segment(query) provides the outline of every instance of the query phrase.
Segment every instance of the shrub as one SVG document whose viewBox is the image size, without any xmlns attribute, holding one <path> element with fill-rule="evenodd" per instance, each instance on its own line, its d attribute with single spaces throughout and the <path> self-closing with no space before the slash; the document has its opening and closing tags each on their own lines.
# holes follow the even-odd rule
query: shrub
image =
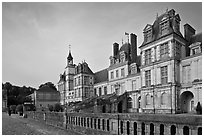
<svg viewBox="0 0 204 137">
<path fill-rule="evenodd" d="M 16 111 L 16 105 L 11 105 L 10 107 L 11 113 L 14 113 L 15 115 Z"/>
<path fill-rule="evenodd" d="M 201 102 L 198 102 L 196 108 L 197 115 L 198 114 L 202 114 L 202 107 L 200 103 Z"/>
<path fill-rule="evenodd" d="M 19 105 L 16 107 L 16 111 L 19 112 L 23 112 L 23 105 Z"/>
<path fill-rule="evenodd" d="M 48 107 L 50 112 L 52 112 L 54 109 L 53 105 L 49 105 Z"/>
<path fill-rule="evenodd" d="M 60 104 L 58 103 L 57 102 L 54 106 L 54 111 L 58 112 L 62 110 L 62 108 Z"/>
</svg>

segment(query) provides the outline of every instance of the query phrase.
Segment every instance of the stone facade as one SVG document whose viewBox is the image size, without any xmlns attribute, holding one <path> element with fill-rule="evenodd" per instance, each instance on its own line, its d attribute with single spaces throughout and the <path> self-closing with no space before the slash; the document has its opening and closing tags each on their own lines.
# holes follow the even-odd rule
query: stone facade
<svg viewBox="0 0 204 137">
<path fill-rule="evenodd" d="M 92 74 L 86 76 L 93 83 L 88 85 L 89 95 L 84 98 L 114 94 L 118 96 L 123 95 L 127 93 L 127 98 L 116 103 L 110 107 L 115 107 L 114 112 L 126 112 L 149 113 L 169 113 L 173 114 L 182 112 L 186 113 L 194 112 L 198 102 L 202 104 L 201 92 L 202 92 L 202 49 L 202 33 L 196 34 L 194 28 L 188 24 L 184 24 L 184 37 L 180 31 L 180 16 L 172 9 L 167 11 L 159 16 L 157 16 L 153 24 L 147 24 L 143 31 L 144 37 L 144 42 L 138 47 L 141 51 L 140 55 L 137 55 L 137 36 L 131 32 L 131 34 L 125 33 L 128 37 L 128 42 L 122 43 L 121 47 L 118 43 L 113 43 L 113 55 L 109 57 L 110 64 L 107 68 Z M 81 89 L 83 95 L 85 89 L 75 85 L 73 90 L 71 90 L 69 94 L 73 97 L 68 98 L 67 102 L 83 101 L 83 98 L 75 98 Z M 75 81 L 70 83 L 74 84 L 78 78 L 82 78 L 82 73 L 79 74 L 75 72 L 73 75 Z M 61 88 L 61 93 L 69 92 L 65 89 Z M 70 60 L 73 65 L 73 58 L 69 57 Z M 62 83 L 59 81 L 58 86 L 60 87 Z M 65 78 L 65 82 L 69 79 Z M 62 101 L 64 95 L 62 93 Z"/>
</svg>

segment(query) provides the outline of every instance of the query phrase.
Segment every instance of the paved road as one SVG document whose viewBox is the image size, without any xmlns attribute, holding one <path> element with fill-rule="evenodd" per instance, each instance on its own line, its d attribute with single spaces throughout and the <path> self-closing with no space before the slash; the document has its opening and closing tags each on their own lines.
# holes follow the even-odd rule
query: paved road
<svg viewBox="0 0 204 137">
<path fill-rule="evenodd" d="M 66 130 L 65 130 L 51 126 L 47 125 L 46 124 L 42 122 L 36 121 L 34 119 L 28 118 L 24 118 L 20 117 L 16 114 L 12 114 L 11 116 L 8 116 L 8 114 L 3 112 L 2 115 L 2 135 L 78 135 L 80 134 L 72 131 Z"/>
</svg>

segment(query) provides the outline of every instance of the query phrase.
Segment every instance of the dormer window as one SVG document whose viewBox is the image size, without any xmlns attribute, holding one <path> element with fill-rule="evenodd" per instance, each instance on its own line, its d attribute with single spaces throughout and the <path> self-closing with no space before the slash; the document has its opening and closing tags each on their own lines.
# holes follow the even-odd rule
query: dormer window
<svg viewBox="0 0 204 137">
<path fill-rule="evenodd" d="M 190 55 L 194 55 L 200 53 L 201 53 L 201 43 L 199 42 L 195 42 L 197 43 L 194 43 L 189 46 L 191 50 L 189 51 L 191 51 L 190 54 Z"/>
<path fill-rule="evenodd" d="M 136 63 L 134 63 L 130 65 L 130 73 L 133 74 L 137 73 L 137 70 Z"/>
<path fill-rule="evenodd" d="M 151 41 L 152 37 L 152 26 L 148 24 L 147 25 L 145 28 L 143 34 L 144 32 L 144 41 L 147 42 Z"/>
<path fill-rule="evenodd" d="M 125 60 L 125 52 L 123 51 L 121 52 L 120 53 L 120 62 L 125 62 L 126 58 Z"/>
<path fill-rule="evenodd" d="M 168 17 L 164 16 L 160 23 L 160 34 L 163 35 L 167 34 L 168 33 L 169 23 Z"/>
</svg>

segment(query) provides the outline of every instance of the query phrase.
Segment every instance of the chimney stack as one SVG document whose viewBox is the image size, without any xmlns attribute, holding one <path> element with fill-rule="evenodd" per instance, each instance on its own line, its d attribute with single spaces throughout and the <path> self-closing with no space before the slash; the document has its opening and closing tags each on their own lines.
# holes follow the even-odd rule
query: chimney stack
<svg viewBox="0 0 204 137">
<path fill-rule="evenodd" d="M 185 24 L 184 27 L 184 38 L 189 42 L 191 37 L 195 34 L 195 29 L 191 26 L 189 24 Z"/>
<path fill-rule="evenodd" d="M 189 46 L 191 43 L 191 41 L 190 40 L 193 35 L 195 35 L 195 29 L 191 26 L 189 24 L 185 24 L 184 27 L 184 37 L 187 41 L 186 45 L 185 49 L 186 47 L 186 55 L 189 56 L 190 54 L 190 50 Z"/>
<path fill-rule="evenodd" d="M 137 36 L 135 34 L 131 33 L 130 36 L 131 52 L 131 62 L 133 62 L 137 63 Z"/>
<path fill-rule="evenodd" d="M 114 43 L 113 46 L 113 56 L 116 57 L 118 53 L 119 49 L 119 44 L 118 43 Z"/>
</svg>

